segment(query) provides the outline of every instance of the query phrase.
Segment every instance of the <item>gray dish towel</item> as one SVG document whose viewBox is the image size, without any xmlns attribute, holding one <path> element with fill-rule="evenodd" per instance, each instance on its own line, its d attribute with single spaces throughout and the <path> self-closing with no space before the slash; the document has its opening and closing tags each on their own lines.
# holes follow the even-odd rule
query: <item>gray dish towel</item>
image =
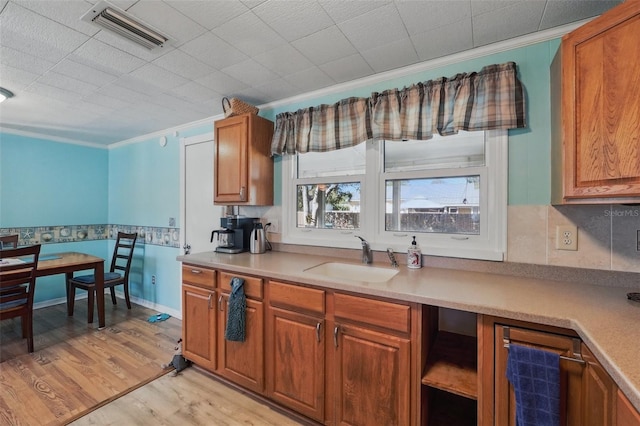
<svg viewBox="0 0 640 426">
<path fill-rule="evenodd" d="M 231 295 L 230 293 L 227 314 L 227 321 L 225 333 L 225 339 L 231 341 L 237 341 L 244 342 L 245 338 L 246 306 L 246 299 L 244 289 L 244 280 L 234 276 L 231 280 Z"/>
<path fill-rule="evenodd" d="M 560 384 L 559 363 L 560 359 L 558 354 L 534 348 L 511 344 L 509 350 L 507 369 L 506 374 L 514 389 L 516 402 L 516 426 L 560 426 Z"/>
</svg>

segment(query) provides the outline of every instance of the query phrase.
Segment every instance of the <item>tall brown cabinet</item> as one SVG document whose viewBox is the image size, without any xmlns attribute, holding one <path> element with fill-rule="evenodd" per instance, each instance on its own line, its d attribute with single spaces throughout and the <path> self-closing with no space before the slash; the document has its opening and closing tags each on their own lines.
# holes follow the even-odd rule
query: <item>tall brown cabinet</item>
<svg viewBox="0 0 640 426">
<path fill-rule="evenodd" d="M 242 114 L 214 122 L 215 133 L 214 148 L 214 204 L 229 205 L 273 205 L 273 160 L 270 155 L 270 149 L 273 133 L 273 122 L 253 114 Z"/>
<path fill-rule="evenodd" d="M 554 204 L 579 204 L 640 202 L 640 77 L 640 0 L 628 0 L 622 4 L 564 36 L 559 50 L 552 64 L 551 71 L 552 144 L 552 200 Z"/>
</svg>

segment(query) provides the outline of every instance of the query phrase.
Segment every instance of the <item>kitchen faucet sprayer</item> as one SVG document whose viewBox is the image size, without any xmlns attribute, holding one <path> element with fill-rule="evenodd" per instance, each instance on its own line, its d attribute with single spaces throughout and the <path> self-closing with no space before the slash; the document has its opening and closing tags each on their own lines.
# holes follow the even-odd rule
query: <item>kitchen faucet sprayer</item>
<svg viewBox="0 0 640 426">
<path fill-rule="evenodd" d="M 356 235 L 355 237 L 360 239 L 362 243 L 362 263 L 368 264 L 372 263 L 373 255 L 369 244 L 365 239 L 361 237 Z"/>
</svg>

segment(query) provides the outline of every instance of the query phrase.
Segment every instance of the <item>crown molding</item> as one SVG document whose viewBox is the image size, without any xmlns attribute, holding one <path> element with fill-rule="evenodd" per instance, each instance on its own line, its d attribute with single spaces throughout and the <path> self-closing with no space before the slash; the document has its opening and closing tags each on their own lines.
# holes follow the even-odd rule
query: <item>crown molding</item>
<svg viewBox="0 0 640 426">
<path fill-rule="evenodd" d="M 42 133 L 25 131 L 21 130 L 11 129 L 4 127 L 0 126 L 0 133 L 11 134 L 19 136 L 27 137 L 62 143 L 78 145 L 87 147 L 103 149 L 107 149 L 109 147 L 106 145 L 91 142 L 81 141 L 73 139 L 54 136 L 48 135 Z"/>
</svg>

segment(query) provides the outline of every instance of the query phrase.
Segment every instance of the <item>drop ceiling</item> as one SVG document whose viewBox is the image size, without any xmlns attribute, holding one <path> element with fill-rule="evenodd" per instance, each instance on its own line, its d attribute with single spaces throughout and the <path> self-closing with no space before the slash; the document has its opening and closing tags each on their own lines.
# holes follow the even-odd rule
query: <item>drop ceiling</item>
<svg viewBox="0 0 640 426">
<path fill-rule="evenodd" d="M 599 15 L 622 1 L 554 0 L 450 0 L 446 1 L 424 0 L 244 0 L 200 1 L 178 0 L 112 0 L 112 4 L 171 37 L 169 46 L 150 51 L 80 19 L 98 1 L 72 0 L 0 0 L 0 85 L 15 93 L 15 97 L 0 105 L 0 129 L 44 135 L 53 138 L 102 145 L 115 143 L 221 114 L 222 96 L 235 96 L 257 105 L 265 104 L 520 36 L 546 30 Z"/>
</svg>

